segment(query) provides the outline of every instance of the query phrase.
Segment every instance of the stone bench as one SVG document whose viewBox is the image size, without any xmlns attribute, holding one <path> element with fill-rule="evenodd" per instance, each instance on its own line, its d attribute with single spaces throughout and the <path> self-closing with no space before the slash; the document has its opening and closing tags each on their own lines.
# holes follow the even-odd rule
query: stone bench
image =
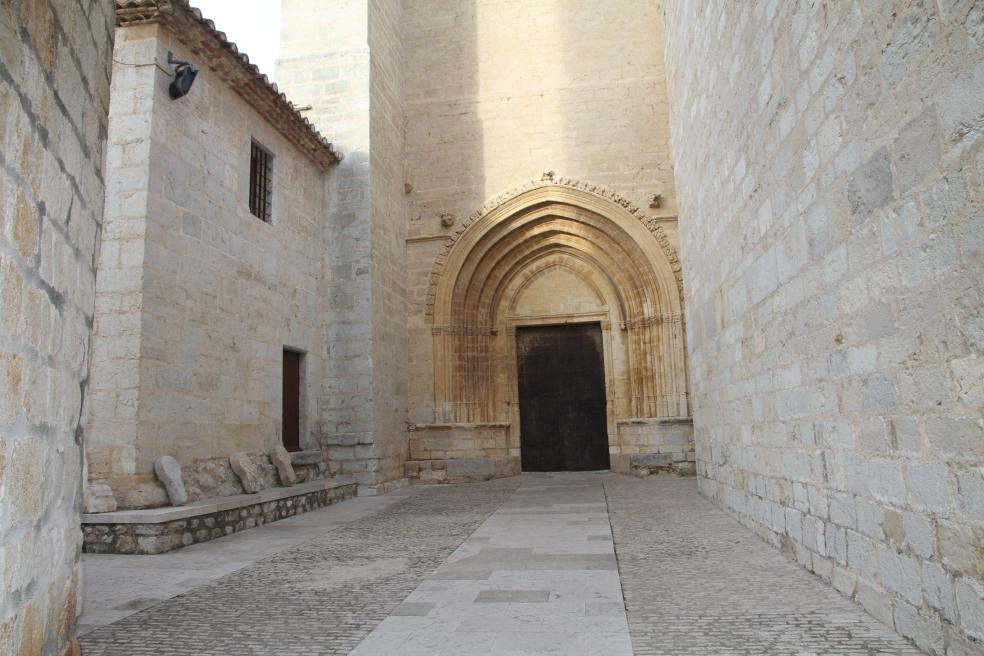
<svg viewBox="0 0 984 656">
<path fill-rule="evenodd" d="M 329 505 L 356 496 L 358 484 L 349 476 L 310 481 L 293 486 L 268 488 L 257 493 L 207 498 L 176 507 L 172 506 L 81 515 L 84 538 L 83 551 L 87 553 L 159 554 L 196 543 L 203 542 Z"/>
</svg>

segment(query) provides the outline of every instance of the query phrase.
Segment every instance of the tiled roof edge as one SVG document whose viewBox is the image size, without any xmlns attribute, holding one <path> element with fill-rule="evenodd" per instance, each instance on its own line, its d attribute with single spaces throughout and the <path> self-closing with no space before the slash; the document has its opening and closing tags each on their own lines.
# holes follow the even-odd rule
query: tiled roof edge
<svg viewBox="0 0 984 656">
<path fill-rule="evenodd" d="M 200 57 L 229 85 L 280 132 L 324 171 L 342 158 L 308 119 L 301 115 L 286 97 L 233 42 L 196 8 L 186 0 L 116 0 L 116 23 L 119 28 L 147 23 L 159 23 L 168 27 L 179 41 Z"/>
</svg>

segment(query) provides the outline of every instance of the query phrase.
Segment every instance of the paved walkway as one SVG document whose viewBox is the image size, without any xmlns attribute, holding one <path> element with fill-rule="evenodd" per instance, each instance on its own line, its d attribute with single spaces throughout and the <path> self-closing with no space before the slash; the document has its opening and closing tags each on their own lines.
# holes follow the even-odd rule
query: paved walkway
<svg viewBox="0 0 984 656">
<path fill-rule="evenodd" d="M 195 654 L 514 655 L 711 655 L 794 654 L 799 656 L 842 655 L 915 655 L 921 653 L 829 587 L 781 555 L 699 496 L 692 479 L 653 478 L 642 480 L 610 474 L 527 475 L 480 484 L 416 488 L 383 497 L 356 500 L 163 556 L 85 556 L 87 603 L 83 617 L 83 654 Z"/>
</svg>

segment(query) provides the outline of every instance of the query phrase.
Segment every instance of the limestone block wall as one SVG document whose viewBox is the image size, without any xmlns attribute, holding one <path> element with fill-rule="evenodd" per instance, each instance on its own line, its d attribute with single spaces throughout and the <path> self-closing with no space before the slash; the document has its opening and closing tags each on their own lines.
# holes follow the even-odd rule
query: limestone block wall
<svg viewBox="0 0 984 656">
<path fill-rule="evenodd" d="M 344 157 L 329 182 L 333 201 L 328 221 L 328 261 L 321 293 L 328 300 L 323 319 L 330 346 L 321 398 L 323 437 L 336 470 L 355 475 L 362 483 L 376 483 L 401 478 L 407 451 L 406 426 L 405 250 L 406 212 L 403 183 L 402 2 L 349 0 L 328 3 L 323 0 L 285 0 L 282 5 L 281 57 L 278 62 L 278 83 L 295 103 L 313 105 L 307 116 L 331 138 Z"/>
<path fill-rule="evenodd" d="M 343 0 L 326 5 L 322 0 L 283 0 L 282 5 L 281 49 L 277 67 L 278 84 L 293 102 L 313 106 L 305 115 L 320 129 L 330 129 L 336 148 L 345 155 L 328 182 L 333 201 L 327 218 L 326 263 L 320 293 L 325 302 L 323 321 L 328 345 L 325 378 L 320 392 L 321 430 L 333 461 L 346 473 L 366 472 L 360 460 L 372 453 L 372 290 L 370 238 L 371 197 L 369 179 L 369 100 L 370 62 L 368 46 L 368 7 L 365 0 Z"/>
<path fill-rule="evenodd" d="M 666 46 L 686 285 L 689 353 L 701 490 L 756 531 L 932 654 L 972 654 L 984 649 L 984 316 L 984 138 L 984 5 L 969 1 L 921 1 L 700 3 L 680 1 L 666 3 Z"/>
<path fill-rule="evenodd" d="M 689 418 L 670 418 L 666 419 L 626 419 L 618 421 L 617 434 L 620 453 L 678 453 L 682 459 L 694 450 L 694 442 L 692 422 Z"/>
<path fill-rule="evenodd" d="M 440 330 L 426 313 L 435 269 L 448 237 L 459 233 L 470 216 L 495 198 L 536 182 L 570 177 L 620 195 L 656 218 L 671 244 L 676 242 L 676 208 L 668 125 L 660 9 L 656 3 L 635 0 L 540 2 L 532 3 L 515 0 L 478 0 L 455 2 L 424 0 L 407 4 L 403 14 L 406 45 L 406 176 L 410 184 L 407 281 L 409 304 L 409 420 L 415 422 L 482 421 L 483 413 L 498 421 L 515 419 L 515 384 L 505 373 L 515 362 L 511 335 L 503 331 L 489 339 L 494 347 L 492 385 L 480 392 L 495 408 L 475 414 L 447 408 L 434 392 L 447 386 L 434 371 L 441 368 Z M 512 325 L 571 320 L 615 319 L 615 305 L 598 310 L 594 294 L 587 303 L 575 275 L 562 272 L 585 267 L 575 259 L 557 255 L 554 269 L 525 295 L 528 307 L 504 308 Z M 627 417 L 630 394 L 616 367 L 609 369 L 611 435 L 614 443 L 616 415 Z M 628 338 L 615 321 L 610 340 L 614 363 L 625 363 Z M 518 450 L 519 430 L 512 430 L 510 448 Z M 650 208 L 650 196 L 661 193 L 661 206 Z M 533 309 L 533 297 L 549 297 L 549 302 Z"/>
<path fill-rule="evenodd" d="M 114 67 L 111 84 L 110 120 L 108 130 L 106 179 L 107 191 L 97 264 L 98 271 L 92 346 L 94 356 L 91 363 L 85 423 L 89 436 L 85 447 L 90 478 L 97 481 L 120 474 L 133 475 L 136 469 L 137 414 L 143 293 L 142 277 L 150 170 L 149 161 L 156 66 L 156 28 L 149 26 L 138 30 L 121 30 L 114 43 L 114 59 L 131 64 Z"/>
<path fill-rule="evenodd" d="M 437 424 L 415 425 L 411 433 L 411 460 L 446 460 L 460 458 L 469 458 L 492 457 L 496 458 L 519 457 L 519 450 L 509 448 L 509 423 L 487 423 L 474 425 L 448 424 Z"/>
<path fill-rule="evenodd" d="M 10 0 L 0 8 L 0 391 L 0 652 L 36 655 L 70 653 L 79 601 L 80 510 L 83 473 L 81 410 L 90 355 L 89 331 L 93 315 L 96 247 L 103 209 L 103 171 L 113 29 L 112 2 L 33 2 Z"/>
<path fill-rule="evenodd" d="M 404 168 L 405 133 L 404 112 L 404 47 L 403 38 L 404 4 L 403 0 L 370 0 L 368 38 L 371 57 L 370 100 L 370 168 L 372 199 L 372 327 L 374 372 L 373 379 L 373 424 L 377 477 L 381 482 L 402 478 L 408 447 L 406 430 L 407 386 L 407 318 L 406 259 L 407 209 Z"/>
<path fill-rule="evenodd" d="M 284 347 L 304 353 L 301 376 L 301 447 L 320 449 L 318 410 L 327 348 L 322 323 L 325 303 L 321 291 L 327 208 L 326 175 L 214 72 L 207 61 L 191 52 L 162 24 L 119 28 L 111 108 L 106 230 L 100 260 L 88 453 L 91 480 L 108 482 L 122 508 L 166 504 L 166 493 L 152 472 L 154 459 L 173 454 L 182 465 L 191 498 L 242 493 L 226 459 L 240 450 L 261 457 L 282 440 L 282 355 Z M 251 214 L 248 203 L 251 140 L 255 140 L 273 154 L 272 218 L 269 224 Z M 201 69 L 189 95 L 174 101 L 169 96 L 168 53 Z"/>
</svg>

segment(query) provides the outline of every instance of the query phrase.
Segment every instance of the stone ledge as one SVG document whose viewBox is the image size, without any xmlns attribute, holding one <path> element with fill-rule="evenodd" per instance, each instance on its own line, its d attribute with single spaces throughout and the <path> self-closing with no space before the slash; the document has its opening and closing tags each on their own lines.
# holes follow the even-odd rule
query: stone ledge
<svg viewBox="0 0 984 656">
<path fill-rule="evenodd" d="M 610 454 L 611 471 L 622 474 L 643 477 L 652 475 L 663 474 L 682 476 L 696 476 L 695 454 L 693 451 L 623 454 Z"/>
<path fill-rule="evenodd" d="M 355 496 L 358 487 L 353 479 L 315 481 L 288 488 L 271 488 L 256 494 L 224 498 L 221 502 L 197 502 L 190 507 L 140 510 L 86 515 L 83 524 L 83 550 L 87 553 L 105 553 L 149 555 L 164 553 L 193 544 L 207 541 L 330 505 Z M 179 511 L 194 513 L 177 519 L 161 511 Z M 125 521 L 113 521 L 114 516 Z"/>
<path fill-rule="evenodd" d="M 408 478 L 405 477 L 376 484 L 359 484 L 358 489 L 358 496 L 376 496 L 388 493 L 400 489 L 404 488 L 409 486 L 410 482 Z"/>
<path fill-rule="evenodd" d="M 409 432 L 432 430 L 477 430 L 481 429 L 510 428 L 511 422 L 475 422 L 471 423 L 421 423 L 411 424 L 408 428 Z"/>
<path fill-rule="evenodd" d="M 303 495 L 313 492 L 357 485 L 352 477 L 337 477 L 330 479 L 320 479 L 287 487 L 272 487 L 253 494 L 245 494 L 204 499 L 178 507 L 170 506 L 157 508 L 115 511 L 104 513 L 87 513 L 82 515 L 82 524 L 157 524 L 200 516 Z"/>
<path fill-rule="evenodd" d="M 654 418 L 630 418 L 620 419 L 615 422 L 619 425 L 650 425 L 671 424 L 692 425 L 692 417 L 656 417 Z"/>
<path fill-rule="evenodd" d="M 321 464 L 324 460 L 323 453 L 319 450 L 307 450 L 305 451 L 289 452 L 289 454 L 292 465 L 314 465 Z"/>
<path fill-rule="evenodd" d="M 519 456 L 507 456 L 505 457 L 473 458 L 457 458 L 408 461 L 405 465 L 407 476 L 415 483 L 456 483 L 485 481 L 519 474 L 521 470 Z"/>
</svg>

